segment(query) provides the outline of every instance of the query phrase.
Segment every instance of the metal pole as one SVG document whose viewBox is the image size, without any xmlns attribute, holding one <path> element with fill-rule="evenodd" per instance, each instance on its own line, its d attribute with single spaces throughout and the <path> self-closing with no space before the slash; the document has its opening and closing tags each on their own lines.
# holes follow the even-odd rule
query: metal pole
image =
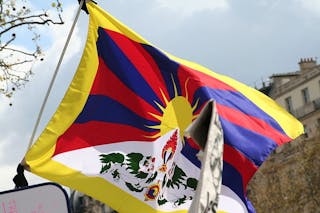
<svg viewBox="0 0 320 213">
<path fill-rule="evenodd" d="M 33 130 L 32 134 L 30 138 L 27 150 L 31 147 L 37 130 L 43 113 L 45 107 L 49 96 L 58 73 L 67 48 L 71 39 L 72 34 L 74 30 L 76 23 L 78 20 L 81 9 L 85 1 L 86 0 L 81 0 L 74 20 L 70 30 L 65 44 L 61 54 L 57 65 L 55 71 L 53 75 L 47 91 L 41 107 L 37 118 L 36 123 Z"/>
</svg>

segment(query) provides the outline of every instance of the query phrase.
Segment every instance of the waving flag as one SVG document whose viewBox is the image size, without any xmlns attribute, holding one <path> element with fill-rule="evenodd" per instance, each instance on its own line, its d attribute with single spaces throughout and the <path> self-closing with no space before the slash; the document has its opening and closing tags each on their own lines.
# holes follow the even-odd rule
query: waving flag
<svg viewBox="0 0 320 213">
<path fill-rule="evenodd" d="M 200 172 L 201 162 L 196 158 L 199 148 L 192 140 L 184 137 L 184 131 L 197 116 L 208 101 L 215 100 L 224 134 L 223 175 L 223 184 L 219 207 L 221 212 L 254 212 L 246 197 L 246 187 L 250 179 L 258 168 L 273 150 L 281 144 L 288 142 L 302 133 L 303 129 L 300 123 L 266 96 L 230 78 L 213 72 L 197 64 L 177 58 L 155 47 L 93 3 L 87 3 L 90 19 L 87 41 L 80 64 L 71 84 L 56 112 L 41 135 L 25 156 L 25 162 L 33 173 L 48 179 L 80 191 L 106 203 L 119 212 L 187 212 L 193 198 Z"/>
</svg>

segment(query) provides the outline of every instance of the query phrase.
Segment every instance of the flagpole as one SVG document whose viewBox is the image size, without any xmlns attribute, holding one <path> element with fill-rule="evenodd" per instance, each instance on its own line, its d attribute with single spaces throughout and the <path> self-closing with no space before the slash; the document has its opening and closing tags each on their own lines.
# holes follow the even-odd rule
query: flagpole
<svg viewBox="0 0 320 213">
<path fill-rule="evenodd" d="M 68 36 L 61 54 L 57 65 L 52 77 L 51 81 L 48 88 L 44 99 L 37 118 L 32 134 L 30 138 L 27 150 L 31 147 L 37 130 L 43 113 L 45 107 L 49 96 L 58 73 L 63 59 L 67 48 L 71 39 L 72 34 L 74 30 L 76 24 L 78 20 L 81 9 L 85 1 L 86 0 L 81 0 L 79 4 L 79 6 L 77 10 L 76 15 L 70 30 Z"/>
</svg>

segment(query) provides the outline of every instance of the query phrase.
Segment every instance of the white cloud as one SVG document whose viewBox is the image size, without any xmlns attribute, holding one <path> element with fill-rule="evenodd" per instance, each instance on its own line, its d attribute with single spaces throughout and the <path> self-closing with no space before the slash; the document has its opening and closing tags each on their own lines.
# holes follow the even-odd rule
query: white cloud
<svg viewBox="0 0 320 213">
<path fill-rule="evenodd" d="M 281 0 L 271 0 L 273 1 L 267 0 L 258 0 L 256 1 L 258 5 L 265 7 L 270 7 L 270 8 L 279 6 L 281 4 Z"/>
<path fill-rule="evenodd" d="M 303 8 L 316 15 L 320 17 L 320 1 L 318 0 L 297 0 L 298 2 L 302 7 Z"/>
<path fill-rule="evenodd" d="M 227 0 L 173 0 L 175 1 L 169 0 L 157 0 L 157 1 L 160 6 L 160 7 L 164 7 L 169 9 L 175 12 L 177 12 L 183 15 L 191 15 L 196 12 L 200 12 L 206 10 L 225 10 L 229 8 L 229 5 Z"/>
<path fill-rule="evenodd" d="M 1 165 L 1 172 L 0 187 L 0 191 L 4 191 L 13 189 L 14 188 L 14 184 L 12 180 L 16 173 L 16 169 L 17 165 L 16 166 L 12 165 Z"/>
<path fill-rule="evenodd" d="M 12 189 L 14 187 L 12 179 L 16 173 L 16 168 L 26 152 L 30 136 L 33 128 L 48 85 L 55 68 L 74 17 L 75 7 L 64 8 L 66 16 L 64 20 L 66 24 L 47 27 L 43 38 L 48 40 L 51 44 L 49 49 L 45 51 L 45 60 L 35 65 L 33 70 L 35 74 L 28 84 L 22 90 L 18 90 L 11 100 L 0 96 L 0 131 L 1 135 L 0 144 L 0 191 Z M 86 25 L 84 22 L 85 29 L 79 30 L 80 24 L 76 28 L 65 56 L 64 62 L 58 75 L 50 96 L 38 130 L 40 132 L 55 110 L 65 91 L 79 61 L 80 53 L 84 41 L 83 37 L 86 32 Z M 34 184 L 46 181 L 26 171 L 26 177 L 30 184 Z M 14 106 L 10 107 L 9 104 L 12 100 Z"/>
<path fill-rule="evenodd" d="M 77 5 L 73 5 L 66 8 L 65 8 L 62 16 L 63 20 L 66 23 L 63 25 L 52 25 L 49 27 L 50 29 L 50 34 L 48 34 L 48 30 L 48 26 L 44 27 L 41 28 L 41 35 L 45 36 L 46 37 L 42 39 L 44 40 L 48 40 L 53 42 L 52 46 L 50 46 L 50 48 L 45 54 L 47 59 L 48 58 L 53 59 L 50 54 L 54 54 L 55 55 L 60 54 L 65 43 L 72 24 L 74 20 L 75 13 L 75 9 Z M 70 45 L 67 50 L 64 60 L 65 61 L 69 60 L 74 54 L 80 50 L 80 46 L 81 44 L 80 39 L 77 35 L 79 32 L 79 27 L 75 27 L 72 38 L 72 46 Z M 51 8 L 48 12 L 49 13 L 54 13 Z M 57 57 L 54 58 L 57 59 Z"/>
<path fill-rule="evenodd" d="M 14 105 L 12 108 L 8 106 L 7 110 L 0 111 L 0 115 L 4 123 L 0 124 L 1 129 L 7 131 L 1 132 L 0 145 L 0 171 L 1 175 L 0 182 L 0 191 L 10 190 L 14 188 L 13 177 L 17 174 L 16 169 L 23 156 L 26 151 L 29 137 L 29 132 L 26 132 L 23 123 L 27 124 L 22 117 L 20 112 L 18 113 L 14 111 Z M 30 185 L 35 184 L 41 183 L 47 181 L 28 172 L 26 172 L 25 175 Z M 16 123 L 18 119 L 22 123 Z M 2 102 L 5 99 L 0 99 Z M 12 116 L 5 116 L 9 114 Z M 13 119 L 10 121 L 9 117 Z M 7 109 L 4 106 L 3 109 Z"/>
</svg>

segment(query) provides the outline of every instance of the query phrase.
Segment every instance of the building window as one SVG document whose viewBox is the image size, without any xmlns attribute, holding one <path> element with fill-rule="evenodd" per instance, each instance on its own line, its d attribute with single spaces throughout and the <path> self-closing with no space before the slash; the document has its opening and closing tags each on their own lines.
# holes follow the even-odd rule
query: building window
<svg viewBox="0 0 320 213">
<path fill-rule="evenodd" d="M 293 112 L 293 108 L 291 95 L 289 98 L 288 96 L 285 100 L 286 106 L 287 111 L 291 113 Z"/>
<path fill-rule="evenodd" d="M 308 88 L 303 88 L 305 89 L 301 90 L 302 96 L 304 103 L 305 104 L 310 102 L 310 97 Z"/>
</svg>

